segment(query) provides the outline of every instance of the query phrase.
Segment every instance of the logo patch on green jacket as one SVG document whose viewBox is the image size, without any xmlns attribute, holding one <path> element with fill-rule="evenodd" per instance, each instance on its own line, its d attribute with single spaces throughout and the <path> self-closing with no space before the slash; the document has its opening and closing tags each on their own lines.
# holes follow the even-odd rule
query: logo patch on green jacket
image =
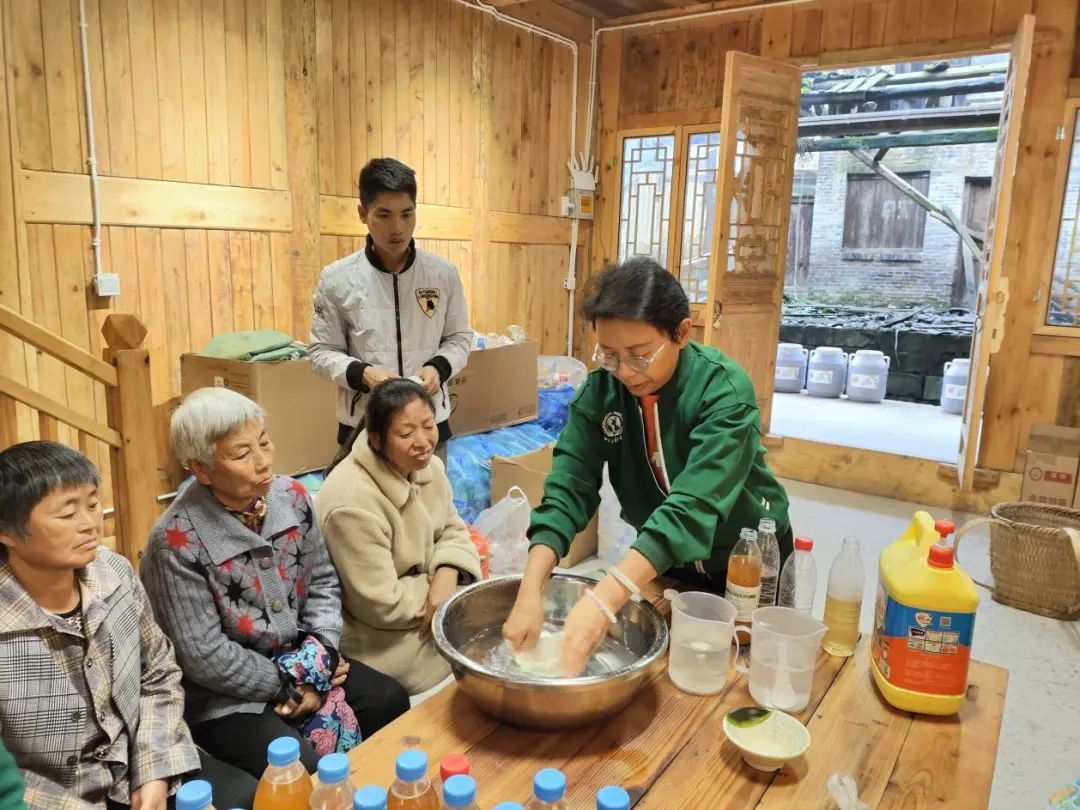
<svg viewBox="0 0 1080 810">
<path fill-rule="evenodd" d="M 624 416 L 618 411 L 608 412 L 601 424 L 605 439 L 609 443 L 616 443 L 622 440 Z"/>
</svg>

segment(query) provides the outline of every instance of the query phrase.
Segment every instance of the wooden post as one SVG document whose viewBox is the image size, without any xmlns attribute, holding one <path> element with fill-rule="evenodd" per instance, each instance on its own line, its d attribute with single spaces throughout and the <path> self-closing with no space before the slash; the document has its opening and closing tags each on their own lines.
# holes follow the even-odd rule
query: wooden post
<svg viewBox="0 0 1080 810">
<path fill-rule="evenodd" d="M 107 413 L 109 426 L 121 434 L 121 447 L 110 450 L 114 480 L 114 498 L 117 550 L 136 565 L 159 513 L 156 497 L 157 458 L 150 379 L 149 352 L 142 346 L 148 329 L 133 315 L 113 314 L 106 318 L 102 331 L 108 347 L 104 353 L 104 359 L 116 368 L 118 379 L 116 387 L 107 387 Z"/>
</svg>

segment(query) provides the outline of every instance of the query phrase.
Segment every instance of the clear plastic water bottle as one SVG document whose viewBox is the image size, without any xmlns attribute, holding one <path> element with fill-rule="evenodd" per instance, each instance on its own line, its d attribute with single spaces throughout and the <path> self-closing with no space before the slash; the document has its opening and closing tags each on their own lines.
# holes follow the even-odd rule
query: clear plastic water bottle
<svg viewBox="0 0 1080 810">
<path fill-rule="evenodd" d="M 777 593 L 777 587 L 780 571 L 780 551 L 776 533 L 776 524 L 774 520 L 769 518 L 764 518 L 759 521 L 758 534 L 762 558 L 761 581 L 761 591 L 759 601 L 761 607 L 772 606 L 776 605 Z"/>
<path fill-rule="evenodd" d="M 822 648 L 830 654 L 839 657 L 849 657 L 853 655 L 858 641 L 861 610 L 865 580 L 865 573 L 858 539 L 845 538 L 840 552 L 830 568 L 824 622 L 829 627 L 822 641 Z"/>
<path fill-rule="evenodd" d="M 608 786 L 603 788 L 598 792 L 596 800 L 596 806 L 597 810 L 629 810 L 630 806 L 630 797 L 626 790 L 617 786 Z"/>
<path fill-rule="evenodd" d="M 380 786 L 373 786 L 366 786 L 356 791 L 353 798 L 353 810 L 387 810 L 387 791 Z"/>
<path fill-rule="evenodd" d="M 784 564 L 779 583 L 779 605 L 797 610 L 807 614 L 812 613 L 817 582 L 817 566 L 812 552 L 813 540 L 806 537 L 797 537 L 794 542 L 795 551 Z"/>
<path fill-rule="evenodd" d="M 560 770 L 547 768 L 540 771 L 534 776 L 534 796 L 526 805 L 524 810 L 568 810 L 568 806 L 564 798 L 567 784 L 565 775 Z"/>
<path fill-rule="evenodd" d="M 443 807 L 449 810 L 477 810 L 476 800 L 476 784 L 474 779 L 470 776 L 459 774 L 450 776 L 443 785 Z"/>
<path fill-rule="evenodd" d="M 323 756 L 319 761 L 317 770 L 320 784 L 313 790 L 310 801 L 310 810 L 348 810 L 352 807 L 355 790 L 349 779 L 350 763 L 348 757 L 341 753 L 334 753 Z"/>
<path fill-rule="evenodd" d="M 504 802 L 497 805 L 493 810 L 524 810 L 523 806 L 516 802 Z"/>
<path fill-rule="evenodd" d="M 176 810 L 213 810 L 212 803 L 212 788 L 209 782 L 202 780 L 193 780 L 182 785 L 178 790 L 175 796 L 175 804 Z"/>
</svg>

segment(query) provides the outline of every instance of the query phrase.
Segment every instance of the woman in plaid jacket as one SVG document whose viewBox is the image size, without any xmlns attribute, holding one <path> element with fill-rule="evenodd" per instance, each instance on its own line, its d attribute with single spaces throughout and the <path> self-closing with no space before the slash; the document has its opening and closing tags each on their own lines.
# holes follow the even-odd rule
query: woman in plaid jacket
<svg viewBox="0 0 1080 810">
<path fill-rule="evenodd" d="M 146 594 L 127 560 L 102 547 L 102 514 L 98 494 L 98 473 L 89 460 L 71 448 L 51 442 L 28 442 L 0 451 L 0 598 L 0 734 L 24 774 L 26 805 L 53 809 L 132 806 L 142 810 L 163 810 L 182 777 L 200 770 L 200 758 L 183 719 L 183 694 L 171 644 L 154 621 Z M 226 806 L 251 801 L 255 781 L 238 770 L 203 757 L 203 777 L 214 783 L 216 798 Z"/>
</svg>

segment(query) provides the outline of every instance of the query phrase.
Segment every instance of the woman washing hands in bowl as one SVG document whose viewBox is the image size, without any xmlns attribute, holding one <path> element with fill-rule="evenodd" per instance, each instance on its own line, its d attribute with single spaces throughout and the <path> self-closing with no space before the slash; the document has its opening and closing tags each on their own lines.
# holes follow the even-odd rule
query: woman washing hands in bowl
<svg viewBox="0 0 1080 810">
<path fill-rule="evenodd" d="M 459 587 L 480 578 L 480 558 L 455 507 L 443 462 L 434 455 L 438 434 L 433 403 L 420 385 L 408 379 L 390 379 L 373 389 L 366 406 L 366 430 L 358 435 L 349 454 L 329 473 L 315 500 L 322 531 L 342 584 L 344 623 L 341 640 L 342 652 L 399 680 L 412 695 L 438 685 L 451 671 L 431 640 L 431 621 L 434 613 Z"/>
<path fill-rule="evenodd" d="M 600 272 L 592 285 L 582 310 L 595 328 L 598 341 L 594 358 L 601 368 L 591 373 L 571 404 L 569 420 L 558 441 L 542 501 L 532 514 L 530 529 L 531 549 L 517 600 L 503 628 L 503 634 L 519 652 L 536 646 L 543 620 L 543 592 L 546 581 L 576 535 L 587 526 L 599 505 L 604 462 L 622 508 L 624 517 L 638 532 L 636 543 L 614 570 L 574 606 L 566 620 L 559 665 L 566 676 L 580 675 L 620 609 L 640 588 L 662 574 L 698 589 L 724 594 L 728 557 L 743 527 L 756 527 L 763 517 L 776 520 L 782 559 L 793 550 L 786 493 L 764 461 L 758 406 L 747 372 L 719 351 L 690 341 L 691 324 L 688 300 L 680 283 L 650 257 L 636 257 Z"/>
</svg>

